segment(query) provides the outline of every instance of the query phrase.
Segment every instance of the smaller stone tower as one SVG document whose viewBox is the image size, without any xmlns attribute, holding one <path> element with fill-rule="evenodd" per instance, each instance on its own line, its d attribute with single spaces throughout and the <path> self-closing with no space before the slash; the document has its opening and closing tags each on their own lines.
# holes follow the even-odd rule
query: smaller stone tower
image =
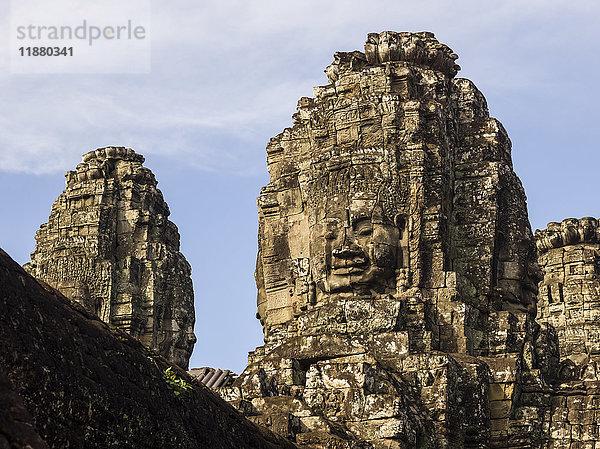
<svg viewBox="0 0 600 449">
<path fill-rule="evenodd" d="M 600 232 L 597 218 L 586 217 L 580 219 L 568 218 L 559 223 L 555 222 L 549 223 L 546 229 L 535 233 L 539 263 L 544 272 L 543 280 L 539 283 L 538 306 L 538 322 L 545 323 L 549 329 L 556 328 L 560 362 L 557 367 L 549 409 L 545 418 L 551 448 L 594 447 L 600 440 L 600 429 L 597 418 L 600 411 L 600 374 L 599 370 L 600 354 Z"/>
<path fill-rule="evenodd" d="M 590 356 L 594 358 L 600 356 L 600 236 L 598 222 L 595 218 L 586 217 L 581 219 L 568 218 L 559 223 L 555 222 L 549 223 L 547 229 L 535 231 L 539 263 L 544 272 L 544 278 L 540 285 L 538 299 L 538 321 L 550 323 L 558 333 L 561 360 L 569 359 L 579 366 Z"/>
<path fill-rule="evenodd" d="M 66 174 L 66 188 L 53 205 L 48 223 L 42 224 L 36 235 L 37 244 L 30 261 L 25 267 L 30 274 L 56 288 L 69 298 L 78 302 L 106 322 L 129 333 L 185 369 L 196 340 L 193 332 L 194 318 L 193 290 L 190 266 L 179 250 L 179 234 L 177 228 L 168 218 L 170 212 L 152 172 L 143 166 L 144 157 L 130 149 L 119 147 L 107 147 L 88 152 L 75 170 Z"/>
</svg>

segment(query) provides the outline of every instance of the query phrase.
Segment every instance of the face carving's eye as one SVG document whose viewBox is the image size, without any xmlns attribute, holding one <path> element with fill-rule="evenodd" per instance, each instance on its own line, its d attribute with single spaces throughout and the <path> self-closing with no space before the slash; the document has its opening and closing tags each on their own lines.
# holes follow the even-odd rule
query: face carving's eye
<svg viewBox="0 0 600 449">
<path fill-rule="evenodd" d="M 372 225 L 371 221 L 367 218 L 361 218 L 356 221 L 353 225 L 355 234 L 359 236 L 368 236 L 372 234 Z"/>
<path fill-rule="evenodd" d="M 372 233 L 372 229 L 367 227 L 365 227 L 357 230 L 357 234 L 363 236 L 371 235 Z"/>
<path fill-rule="evenodd" d="M 340 229 L 341 223 L 337 220 L 331 220 L 326 223 L 326 225 L 324 231 L 324 238 L 327 240 L 335 240 L 338 236 Z"/>
</svg>

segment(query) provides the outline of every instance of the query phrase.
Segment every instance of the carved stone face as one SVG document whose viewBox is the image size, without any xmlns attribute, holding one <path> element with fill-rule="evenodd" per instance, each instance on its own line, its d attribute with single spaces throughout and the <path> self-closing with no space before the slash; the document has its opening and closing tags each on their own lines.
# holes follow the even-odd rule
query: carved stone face
<svg viewBox="0 0 600 449">
<path fill-rule="evenodd" d="M 369 201 L 352 201 L 348 208 L 341 204 L 326 213 L 325 218 L 317 222 L 311 229 L 310 247 L 312 275 L 317 286 L 323 293 L 346 292 L 352 291 L 357 292 L 373 290 L 380 292 L 393 285 L 392 279 L 398 264 L 399 231 L 397 227 L 382 218 L 379 207 L 369 207 Z"/>
<path fill-rule="evenodd" d="M 194 333 L 193 325 L 190 324 L 185 325 L 185 332 L 179 332 L 175 334 L 176 340 L 174 345 L 173 356 L 174 361 L 180 366 L 185 368 L 187 366 L 189 355 L 192 351 L 197 339 Z"/>
</svg>

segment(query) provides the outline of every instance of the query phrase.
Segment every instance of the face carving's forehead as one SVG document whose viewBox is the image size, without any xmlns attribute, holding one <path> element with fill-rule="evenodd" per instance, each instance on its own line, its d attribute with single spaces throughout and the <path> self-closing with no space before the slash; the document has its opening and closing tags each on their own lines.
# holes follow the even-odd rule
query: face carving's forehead
<svg viewBox="0 0 600 449">
<path fill-rule="evenodd" d="M 365 222 L 379 224 L 386 224 L 395 225 L 394 217 L 389 216 L 385 213 L 386 207 L 380 202 L 376 196 L 370 195 L 360 195 L 359 198 L 351 198 L 347 195 L 341 197 L 341 201 L 336 201 L 326 202 L 325 207 L 314 209 L 308 209 L 308 211 L 317 217 L 314 222 L 317 225 L 325 225 L 326 228 L 337 227 L 350 227 L 354 226 L 359 222 Z"/>
<path fill-rule="evenodd" d="M 394 153 L 382 148 L 352 149 L 337 149 L 310 156 L 306 163 L 300 165 L 298 179 L 304 199 L 309 209 L 316 209 L 329 202 L 333 209 L 338 205 L 348 207 L 350 202 L 361 199 L 379 199 L 387 203 L 390 208 L 397 208 L 406 197 L 407 182 L 401 182 L 399 165 Z"/>
<path fill-rule="evenodd" d="M 373 183 L 370 189 L 358 191 L 353 189 L 343 192 L 339 191 L 330 197 L 319 198 L 318 192 L 312 192 L 305 204 L 306 218 L 311 225 L 334 219 L 339 220 L 349 227 L 356 219 L 368 218 L 375 223 L 394 223 L 394 217 L 403 211 L 404 207 L 400 201 L 394 201 L 399 189 L 397 184 L 383 182 Z M 327 187 L 332 189 L 339 190 L 339 185 Z M 312 188 L 318 183 L 313 183 Z"/>
</svg>

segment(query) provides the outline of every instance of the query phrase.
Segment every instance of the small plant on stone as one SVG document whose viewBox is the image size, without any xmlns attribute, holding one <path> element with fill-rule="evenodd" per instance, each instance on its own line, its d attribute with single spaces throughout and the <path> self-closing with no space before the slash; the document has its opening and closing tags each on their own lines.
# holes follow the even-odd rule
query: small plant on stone
<svg viewBox="0 0 600 449">
<path fill-rule="evenodd" d="M 173 392 L 178 398 L 194 387 L 187 380 L 183 379 L 175 372 L 169 367 L 164 371 L 163 376 L 167 385 Z"/>
<path fill-rule="evenodd" d="M 143 354 L 144 352 L 145 357 L 152 361 L 154 361 L 156 355 L 152 349 L 148 346 L 143 346 L 142 349 Z"/>
</svg>

